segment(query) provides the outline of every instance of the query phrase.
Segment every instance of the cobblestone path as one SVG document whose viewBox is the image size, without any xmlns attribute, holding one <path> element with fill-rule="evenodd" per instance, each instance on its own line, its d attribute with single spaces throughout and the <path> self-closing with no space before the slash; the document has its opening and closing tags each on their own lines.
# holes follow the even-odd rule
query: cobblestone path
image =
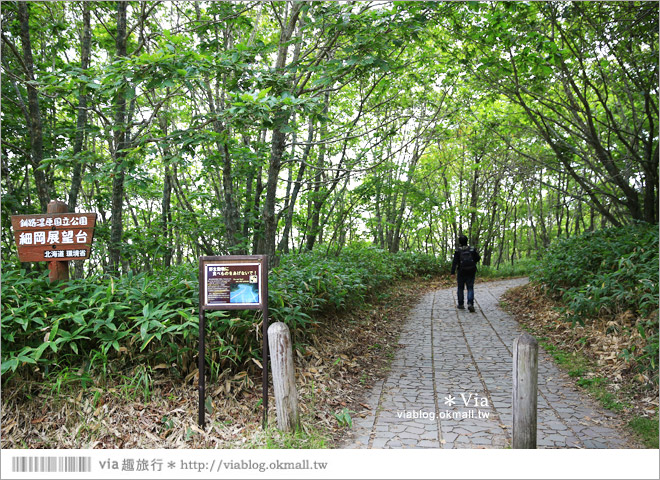
<svg viewBox="0 0 660 480">
<path fill-rule="evenodd" d="M 344 443 L 343 448 L 503 448 L 511 445 L 512 404 L 512 351 L 514 339 L 522 332 L 516 321 L 498 307 L 499 297 L 509 288 L 526 283 L 526 278 L 475 284 L 475 299 L 476 313 L 456 309 L 456 288 L 440 290 L 427 294 L 411 311 L 399 340 L 400 347 L 387 378 L 375 386 L 365 403 L 369 408 L 354 416 L 352 436 Z M 616 426 L 616 415 L 597 406 L 592 400 L 569 384 L 567 376 L 557 368 L 549 355 L 539 348 L 538 409 L 537 448 L 630 448 L 633 444 Z"/>
</svg>

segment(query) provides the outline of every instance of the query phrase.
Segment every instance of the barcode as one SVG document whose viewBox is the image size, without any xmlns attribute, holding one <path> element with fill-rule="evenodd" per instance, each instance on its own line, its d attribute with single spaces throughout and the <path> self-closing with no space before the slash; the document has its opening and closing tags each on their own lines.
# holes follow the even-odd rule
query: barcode
<svg viewBox="0 0 660 480">
<path fill-rule="evenodd" d="M 23 456 L 12 458 L 12 472 L 91 472 L 91 457 L 65 457 L 43 456 Z"/>
</svg>

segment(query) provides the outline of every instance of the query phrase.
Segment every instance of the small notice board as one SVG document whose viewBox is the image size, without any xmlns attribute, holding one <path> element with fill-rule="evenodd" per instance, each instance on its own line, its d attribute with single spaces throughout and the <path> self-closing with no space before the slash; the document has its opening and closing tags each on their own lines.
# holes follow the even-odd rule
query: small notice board
<svg viewBox="0 0 660 480">
<path fill-rule="evenodd" d="M 268 401 L 268 341 L 267 337 L 268 325 L 268 257 L 264 255 L 254 255 L 250 256 L 199 256 L 199 332 L 200 337 L 199 348 L 199 423 L 203 428 L 205 421 L 205 311 L 210 310 L 262 310 L 263 314 L 262 331 L 263 402 L 263 424 L 265 429 L 267 423 Z"/>
<path fill-rule="evenodd" d="M 200 279 L 202 286 L 202 305 L 205 310 L 257 309 L 262 309 L 264 300 L 264 286 L 263 257 L 234 257 L 202 257 L 201 264 Z"/>
</svg>

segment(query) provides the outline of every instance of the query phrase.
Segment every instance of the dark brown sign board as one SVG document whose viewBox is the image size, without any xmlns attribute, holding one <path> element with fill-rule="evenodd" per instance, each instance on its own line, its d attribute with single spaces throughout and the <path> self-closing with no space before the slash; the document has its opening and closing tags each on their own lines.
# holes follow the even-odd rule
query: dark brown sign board
<svg viewBox="0 0 660 480">
<path fill-rule="evenodd" d="M 90 254 L 96 220 L 96 213 L 53 213 L 49 214 L 25 215 L 15 215 L 11 216 L 12 227 L 18 251 L 20 262 L 47 261 L 63 261 L 88 259 Z"/>
<path fill-rule="evenodd" d="M 242 256 L 235 255 L 231 256 L 199 256 L 199 336 L 199 425 L 203 427 L 205 422 L 205 311 L 210 310 L 263 310 L 262 334 L 263 399 L 262 403 L 264 410 L 263 421 L 264 429 L 267 425 L 268 403 L 268 342 L 267 338 L 268 322 L 268 255 L 260 255 Z"/>
<path fill-rule="evenodd" d="M 203 257 L 200 278 L 203 290 L 202 295 L 202 308 L 209 310 L 254 309 L 263 309 L 263 285 L 264 274 L 262 269 L 263 265 L 263 257 L 257 257 L 251 258 L 243 256 L 234 256 L 230 257 Z"/>
</svg>

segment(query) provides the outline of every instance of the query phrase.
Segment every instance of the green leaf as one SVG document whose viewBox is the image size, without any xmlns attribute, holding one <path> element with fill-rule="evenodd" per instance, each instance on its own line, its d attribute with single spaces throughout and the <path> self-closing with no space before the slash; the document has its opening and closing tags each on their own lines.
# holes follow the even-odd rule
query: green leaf
<svg viewBox="0 0 660 480">
<path fill-rule="evenodd" d="M 2 362 L 0 366 L 0 374 L 4 375 L 8 370 L 16 371 L 18 367 L 19 363 L 18 358 L 14 357 Z"/>
<path fill-rule="evenodd" d="M 143 351 L 148 345 L 155 336 L 155 334 L 152 334 L 149 338 L 144 341 L 140 349 L 140 351 Z"/>
<path fill-rule="evenodd" d="M 146 321 L 142 323 L 140 329 L 140 335 L 142 339 L 145 339 L 146 336 L 148 331 L 149 324 L 150 323 Z"/>
<path fill-rule="evenodd" d="M 144 319 L 148 319 L 150 316 L 152 308 L 151 302 L 150 302 L 144 306 L 142 311 Z"/>
<path fill-rule="evenodd" d="M 18 357 L 17 357 L 20 362 L 31 364 L 35 364 L 37 363 L 35 359 L 31 357 L 29 357 L 19 354 Z"/>
<path fill-rule="evenodd" d="M 59 321 L 56 321 L 54 324 L 48 337 L 49 341 L 53 341 L 55 338 L 58 332 L 59 328 Z"/>
<path fill-rule="evenodd" d="M 32 356 L 36 362 L 37 361 L 38 361 L 41 357 L 46 348 L 48 348 L 51 344 L 51 342 L 44 342 L 43 344 L 39 346 L 33 354 Z"/>
<path fill-rule="evenodd" d="M 260 91 L 257 97 L 258 100 L 260 100 L 266 97 L 269 92 L 271 91 L 272 87 L 268 87 L 265 89 Z"/>
</svg>

